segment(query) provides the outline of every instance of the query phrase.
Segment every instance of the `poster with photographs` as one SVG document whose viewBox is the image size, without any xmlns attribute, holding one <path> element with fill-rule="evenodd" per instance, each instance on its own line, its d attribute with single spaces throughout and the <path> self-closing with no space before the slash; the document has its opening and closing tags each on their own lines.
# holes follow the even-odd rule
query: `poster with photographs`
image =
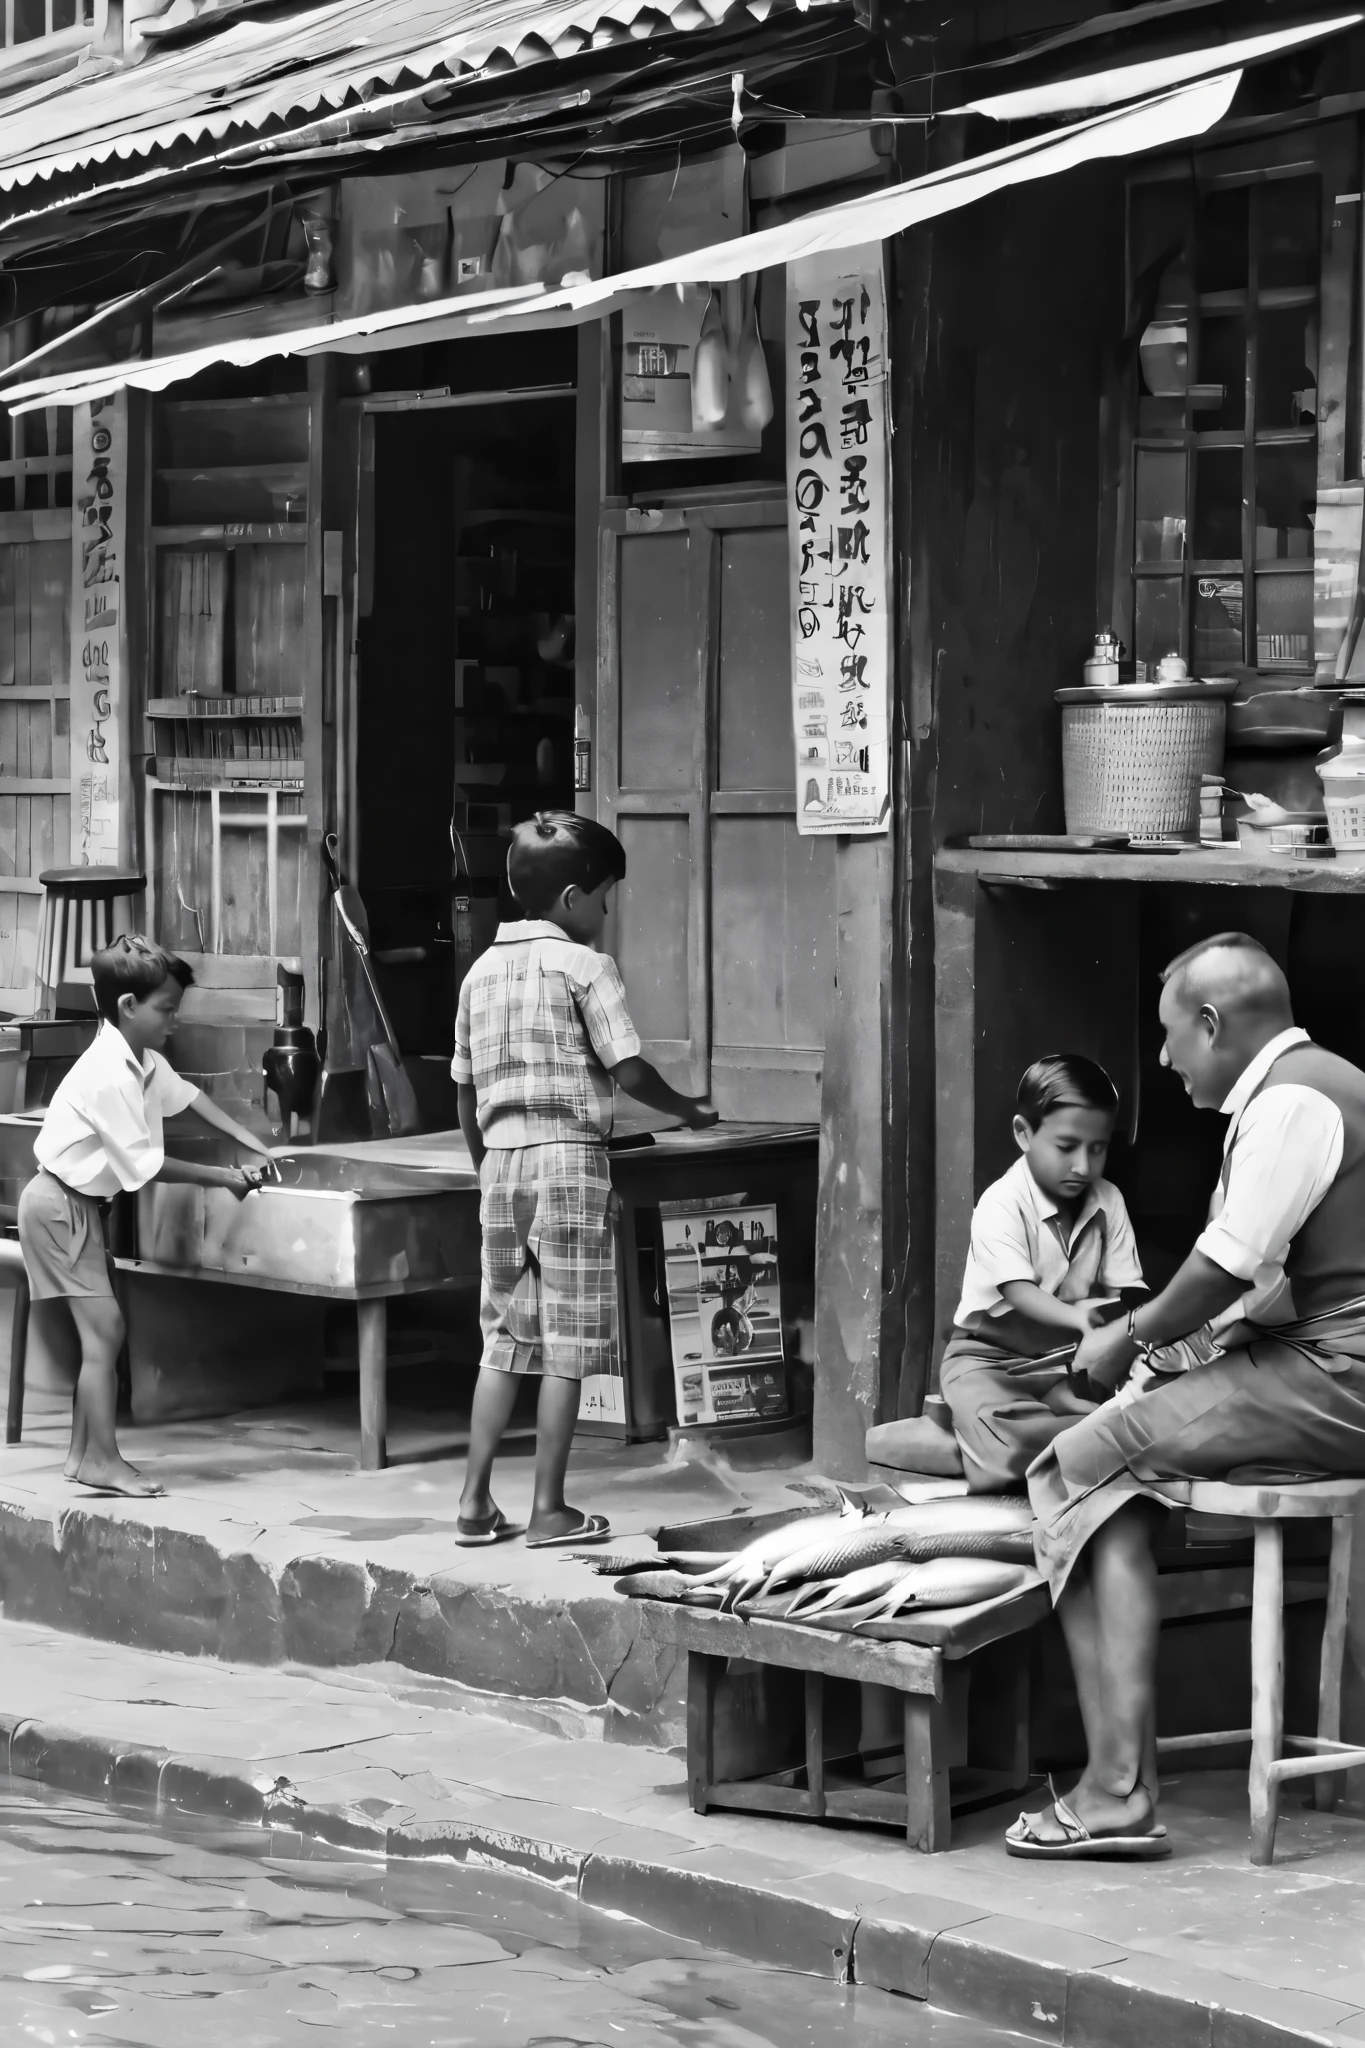
<svg viewBox="0 0 1365 2048">
<path fill-rule="evenodd" d="M 683 1425 L 782 1416 L 788 1411 L 783 1349 L 776 1208 L 738 1195 L 715 1200 L 666 1203 L 660 1205 L 666 1290 L 679 1424 Z"/>
</svg>

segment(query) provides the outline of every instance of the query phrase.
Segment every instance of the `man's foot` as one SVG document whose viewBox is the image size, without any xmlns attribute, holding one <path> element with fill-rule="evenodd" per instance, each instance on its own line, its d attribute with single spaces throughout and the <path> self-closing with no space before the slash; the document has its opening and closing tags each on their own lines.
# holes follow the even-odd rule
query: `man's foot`
<svg viewBox="0 0 1365 2048">
<path fill-rule="evenodd" d="M 158 1497 L 164 1493 L 162 1486 L 146 1477 L 120 1457 L 103 1462 L 86 1455 L 74 1476 L 77 1484 L 102 1493 L 139 1498 Z"/>
<path fill-rule="evenodd" d="M 533 1512 L 527 1529 L 526 1548 L 537 1548 L 582 1543 L 597 1543 L 607 1541 L 611 1534 L 610 1524 L 604 1516 L 586 1514 L 568 1507 L 543 1515 Z"/>
<path fill-rule="evenodd" d="M 1006 1835 L 1007 1852 L 1018 1856 L 1061 1859 L 1120 1856 L 1144 1859 L 1166 1856 L 1171 1852 L 1165 1828 L 1157 1822 L 1154 1803 L 1141 1786 L 1127 1796 L 1109 1794 L 1099 1787 L 1085 1785 L 1084 1779 L 1067 1799 L 1057 1795 L 1052 1806 L 1037 1814 L 1023 1814 Z"/>
</svg>

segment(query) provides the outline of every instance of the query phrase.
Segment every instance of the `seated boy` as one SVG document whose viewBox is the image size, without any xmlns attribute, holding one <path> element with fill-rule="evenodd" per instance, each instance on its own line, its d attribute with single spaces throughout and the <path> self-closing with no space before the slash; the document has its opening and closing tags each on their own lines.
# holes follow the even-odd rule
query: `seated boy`
<svg viewBox="0 0 1365 2048">
<path fill-rule="evenodd" d="M 124 1321 L 113 1294 L 104 1236 L 104 1213 L 119 1190 L 134 1192 L 154 1179 L 227 1187 L 241 1198 L 264 1179 L 263 1170 L 219 1167 L 164 1158 L 163 1118 L 190 1109 L 249 1151 L 268 1157 L 262 1144 L 170 1066 L 161 1051 L 175 1032 L 181 997 L 194 978 L 186 962 L 141 938 L 125 934 L 91 960 L 96 1005 L 103 1020 L 96 1038 L 59 1084 L 34 1146 L 39 1172 L 23 1189 L 18 1208 L 19 1235 L 33 1302 L 64 1301 L 80 1338 L 80 1361 L 65 1477 L 104 1492 L 145 1496 L 162 1492 L 122 1458 L 116 1440 L 117 1363 L 125 1337 Z"/>
<path fill-rule="evenodd" d="M 1108 1319 L 1122 1290 L 1143 1290 L 1143 1280 L 1130 1220 L 1120 1191 L 1102 1177 L 1118 1107 L 1117 1091 L 1104 1069 L 1085 1057 L 1050 1055 L 1031 1066 L 1020 1081 L 1013 1130 L 1022 1158 L 985 1192 L 974 1211 L 962 1294 L 941 1368 L 941 1392 L 949 1407 L 970 1490 L 984 1492 L 1019 1491 L 1031 1460 L 1089 1407 L 1053 1367 L 1010 1373 L 1024 1361 L 1075 1343 L 1086 1330 Z"/>
<path fill-rule="evenodd" d="M 606 1518 L 572 1509 L 564 1499 L 564 1481 L 584 1375 L 611 1371 L 617 1363 L 615 1255 L 606 1141 L 612 1126 L 615 1087 L 696 1129 L 718 1121 L 707 1102 L 677 1094 L 642 1056 L 616 962 L 597 950 L 613 888 L 625 878 L 626 852 L 615 835 L 590 817 L 546 812 L 515 827 L 508 857 L 508 884 L 526 919 L 500 926 L 494 944 L 473 966 L 460 988 L 453 1065 L 459 1120 L 481 1183 L 483 1353 L 472 1409 L 470 1447 L 455 1540 L 463 1546 L 494 1543 L 514 1533 L 489 1493 L 493 1462 L 524 1374 L 539 1376 L 534 1498 L 527 1547 L 602 1541 L 611 1533 Z"/>
</svg>

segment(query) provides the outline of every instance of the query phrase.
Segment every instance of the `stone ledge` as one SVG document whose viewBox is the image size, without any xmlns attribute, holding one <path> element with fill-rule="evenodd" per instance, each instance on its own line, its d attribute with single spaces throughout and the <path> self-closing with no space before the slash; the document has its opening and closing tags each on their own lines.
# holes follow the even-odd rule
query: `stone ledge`
<svg viewBox="0 0 1365 2048">
<path fill-rule="evenodd" d="M 0 1746 L 12 1774 L 114 1804 L 166 1807 L 287 1829 L 352 1853 L 473 1863 L 542 1879 L 594 1906 L 770 1967 L 866 1984 L 1067 2048 L 1280 2048 L 1365 2039 L 1365 2012 L 1329 1998 L 1259 1986 L 1036 1921 L 1025 1921 L 927 1895 L 891 1893 L 838 1872 L 793 1878 L 786 1867 L 759 1855 L 697 1848 L 651 1829 L 491 1794 L 473 1813 L 455 1817 L 375 1799 L 348 1806 L 301 1798 L 290 1783 L 232 1758 L 182 1754 L 115 1743 L 26 1717 L 0 1715 Z"/>
</svg>

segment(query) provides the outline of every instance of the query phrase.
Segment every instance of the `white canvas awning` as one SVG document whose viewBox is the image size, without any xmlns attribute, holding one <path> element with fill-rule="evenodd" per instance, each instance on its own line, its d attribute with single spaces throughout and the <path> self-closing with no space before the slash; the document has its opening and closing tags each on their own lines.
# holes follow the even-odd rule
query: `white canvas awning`
<svg viewBox="0 0 1365 2048">
<path fill-rule="evenodd" d="M 363 353 L 489 331 L 489 323 L 510 318 L 555 324 L 602 316 L 627 299 L 665 287 L 729 281 L 812 254 L 873 243 L 1015 185 L 1033 182 L 1095 161 L 1170 146 L 1203 134 L 1225 116 L 1240 81 L 1241 71 L 1232 71 L 995 151 L 969 161 L 827 207 L 782 224 L 609 278 L 552 291 L 536 287 L 451 299 L 274 336 L 228 341 L 166 357 L 30 380 L 0 392 L 0 399 L 17 412 L 87 401 L 126 386 L 159 391 L 219 361 L 244 365 L 275 355 L 338 351 Z"/>
<path fill-rule="evenodd" d="M 1076 77 L 1055 79 L 1042 84 L 973 100 L 948 112 L 977 114 L 999 121 L 1030 121 L 1119 104 L 1236 67 L 1273 58 L 1305 44 L 1339 34 L 1359 24 L 1365 16 L 1355 13 L 1142 61 Z"/>
</svg>

